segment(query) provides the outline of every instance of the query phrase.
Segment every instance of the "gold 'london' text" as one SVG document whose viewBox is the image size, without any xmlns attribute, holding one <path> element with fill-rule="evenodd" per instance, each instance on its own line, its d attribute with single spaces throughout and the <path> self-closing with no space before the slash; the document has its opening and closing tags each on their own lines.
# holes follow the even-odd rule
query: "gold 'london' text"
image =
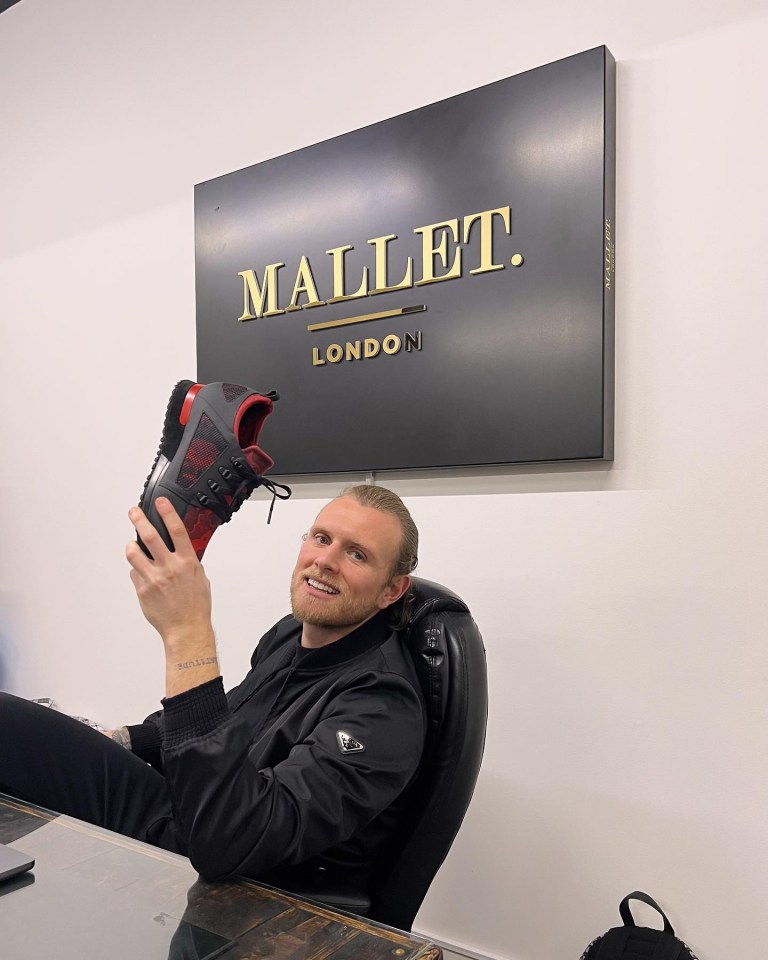
<svg viewBox="0 0 768 960">
<path fill-rule="evenodd" d="M 406 332 L 402 338 L 396 334 L 389 334 L 381 339 L 369 337 L 362 340 L 348 341 L 344 344 L 332 343 L 323 351 L 317 347 L 312 348 L 312 366 L 323 366 L 327 363 L 336 364 L 344 360 L 351 361 L 356 360 L 371 359 L 382 353 L 390 356 L 398 353 L 403 349 L 407 352 L 422 350 L 422 331 Z"/>
</svg>

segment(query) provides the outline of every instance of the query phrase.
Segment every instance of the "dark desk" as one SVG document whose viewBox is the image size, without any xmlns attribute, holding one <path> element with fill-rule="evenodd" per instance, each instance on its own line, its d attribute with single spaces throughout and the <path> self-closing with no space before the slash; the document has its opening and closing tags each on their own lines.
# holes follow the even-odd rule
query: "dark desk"
<svg viewBox="0 0 768 960">
<path fill-rule="evenodd" d="M 36 858 L 33 872 L 0 885 L 0 956 L 5 960 L 247 960 L 270 957 L 274 960 L 441 960 L 440 948 L 417 937 L 321 908 L 266 886 L 247 882 L 203 883 L 187 859 L 96 827 L 0 795 L 0 841 Z"/>
</svg>

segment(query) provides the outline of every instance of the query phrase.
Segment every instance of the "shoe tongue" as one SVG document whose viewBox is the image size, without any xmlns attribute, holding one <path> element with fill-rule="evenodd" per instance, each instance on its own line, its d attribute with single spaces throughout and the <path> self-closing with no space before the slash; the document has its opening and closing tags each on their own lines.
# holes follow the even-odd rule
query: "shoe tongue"
<svg viewBox="0 0 768 960">
<path fill-rule="evenodd" d="M 259 447 L 254 445 L 243 450 L 244 457 L 251 468 L 260 475 L 265 473 L 274 465 L 274 461 Z"/>
</svg>

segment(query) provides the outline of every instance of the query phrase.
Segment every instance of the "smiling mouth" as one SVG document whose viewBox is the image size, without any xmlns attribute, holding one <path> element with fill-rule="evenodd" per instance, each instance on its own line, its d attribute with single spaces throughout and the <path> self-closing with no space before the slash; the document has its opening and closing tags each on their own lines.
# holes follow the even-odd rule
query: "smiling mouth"
<svg viewBox="0 0 768 960">
<path fill-rule="evenodd" d="M 340 591 L 318 580 L 308 577 L 307 576 L 306 581 L 312 588 L 332 596 L 334 595 L 338 595 Z"/>
</svg>

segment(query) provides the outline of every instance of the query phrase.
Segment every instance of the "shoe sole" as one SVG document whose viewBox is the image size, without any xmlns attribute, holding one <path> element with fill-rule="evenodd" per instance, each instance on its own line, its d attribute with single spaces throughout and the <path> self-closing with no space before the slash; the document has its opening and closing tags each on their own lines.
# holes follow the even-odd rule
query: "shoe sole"
<svg viewBox="0 0 768 960">
<path fill-rule="evenodd" d="M 152 498 L 148 496 L 159 484 L 178 449 L 184 434 L 184 429 L 195 396 L 204 385 L 188 380 L 181 380 L 175 386 L 170 396 L 165 415 L 162 435 L 155 460 L 145 482 L 138 505 L 146 514 L 145 503 Z M 137 542 L 146 555 L 152 559 L 151 554 L 137 534 Z"/>
</svg>

